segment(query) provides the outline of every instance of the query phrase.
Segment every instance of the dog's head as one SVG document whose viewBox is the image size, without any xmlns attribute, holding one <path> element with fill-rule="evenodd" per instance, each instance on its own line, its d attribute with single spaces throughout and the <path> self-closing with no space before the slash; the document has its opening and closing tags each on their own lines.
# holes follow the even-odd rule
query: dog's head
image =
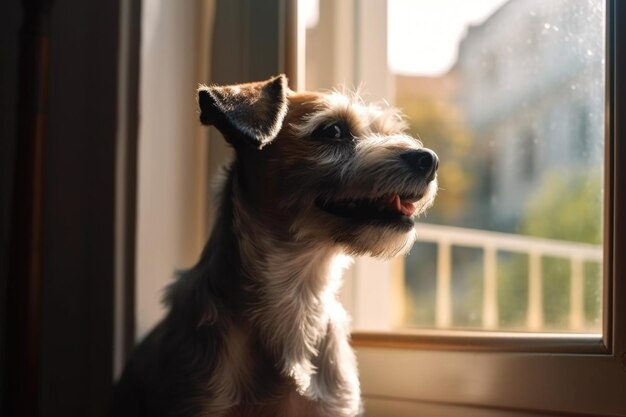
<svg viewBox="0 0 626 417">
<path fill-rule="evenodd" d="M 391 256 L 409 249 L 415 240 L 414 218 L 432 205 L 437 189 L 436 173 L 438 165 L 436 154 L 405 133 L 405 124 L 397 110 L 367 105 L 358 99 L 335 92 L 328 93 L 294 92 L 288 89 L 284 75 L 266 81 L 241 85 L 201 87 L 198 92 L 201 123 L 216 126 L 236 151 L 238 186 L 246 206 L 257 220 L 276 230 L 285 230 L 292 239 L 312 241 L 316 243 L 342 245 L 348 253 Z"/>
</svg>

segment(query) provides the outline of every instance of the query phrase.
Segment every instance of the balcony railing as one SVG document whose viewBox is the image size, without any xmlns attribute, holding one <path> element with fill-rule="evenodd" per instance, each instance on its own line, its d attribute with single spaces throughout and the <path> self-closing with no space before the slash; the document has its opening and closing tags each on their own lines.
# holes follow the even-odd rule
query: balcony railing
<svg viewBox="0 0 626 417">
<path fill-rule="evenodd" d="M 568 259 L 571 265 L 570 276 L 569 331 L 583 331 L 585 326 L 584 297 L 584 262 L 602 262 L 602 247 L 598 245 L 563 241 L 471 229 L 425 224 L 417 225 L 418 241 L 435 243 L 437 247 L 437 279 L 435 313 L 435 323 L 438 328 L 452 328 L 452 247 L 480 248 L 483 252 L 484 282 L 483 288 L 482 329 L 493 330 L 498 328 L 497 270 L 497 253 L 502 252 L 527 254 L 529 259 L 528 278 L 528 304 L 526 320 L 526 331 L 542 331 L 544 327 L 544 316 L 542 286 L 544 280 L 550 277 L 543 277 L 541 263 L 543 257 L 555 257 Z"/>
</svg>

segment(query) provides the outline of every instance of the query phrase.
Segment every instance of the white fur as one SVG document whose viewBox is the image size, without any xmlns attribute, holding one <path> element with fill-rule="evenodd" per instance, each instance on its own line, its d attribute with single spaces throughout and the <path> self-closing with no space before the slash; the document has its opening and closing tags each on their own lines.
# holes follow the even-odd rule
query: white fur
<svg viewBox="0 0 626 417">
<path fill-rule="evenodd" d="M 358 411 L 360 402 L 359 387 L 354 356 L 347 342 L 348 333 L 348 316 L 336 298 L 341 285 L 341 271 L 351 263 L 351 258 L 342 254 L 340 248 L 331 245 L 323 246 L 315 245 L 310 242 L 294 242 L 286 244 L 273 238 L 271 232 L 260 229 L 247 214 L 244 207 L 239 206 L 236 212 L 236 222 L 241 234 L 241 248 L 244 271 L 259 285 L 254 288 L 257 299 L 251 308 L 250 315 L 267 346 L 279 358 L 282 373 L 294 379 L 297 393 L 313 401 L 323 400 L 322 405 L 324 412 L 331 416 L 354 416 Z M 332 352 L 328 351 L 329 347 L 337 348 Z"/>
</svg>

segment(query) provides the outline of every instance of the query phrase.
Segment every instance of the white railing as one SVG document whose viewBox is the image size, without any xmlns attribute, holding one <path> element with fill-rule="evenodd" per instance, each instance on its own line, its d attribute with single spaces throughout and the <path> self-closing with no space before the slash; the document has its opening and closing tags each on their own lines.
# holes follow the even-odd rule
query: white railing
<svg viewBox="0 0 626 417">
<path fill-rule="evenodd" d="M 435 319 L 437 328 L 450 328 L 452 324 L 452 247 L 462 247 L 479 248 L 483 250 L 484 281 L 483 290 L 482 327 L 489 330 L 498 328 L 497 273 L 497 251 L 528 254 L 529 259 L 528 278 L 529 290 L 526 329 L 530 331 L 541 331 L 544 326 L 543 311 L 542 278 L 541 258 L 547 256 L 569 259 L 571 265 L 570 276 L 570 302 L 569 331 L 582 331 L 585 325 L 584 306 L 584 262 L 602 262 L 602 247 L 598 245 L 561 241 L 472 229 L 425 224 L 417 225 L 418 241 L 435 243 L 437 247 L 437 278 Z"/>
</svg>

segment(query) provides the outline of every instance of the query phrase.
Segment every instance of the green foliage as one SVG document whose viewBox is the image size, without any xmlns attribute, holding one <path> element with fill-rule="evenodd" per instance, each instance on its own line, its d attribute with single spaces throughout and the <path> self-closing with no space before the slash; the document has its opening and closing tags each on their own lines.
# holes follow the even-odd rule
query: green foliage
<svg viewBox="0 0 626 417">
<path fill-rule="evenodd" d="M 542 297 L 544 325 L 548 328 L 559 329 L 567 328 L 570 309 L 570 277 L 571 269 L 569 259 L 549 257 L 542 258 Z"/>
<path fill-rule="evenodd" d="M 480 248 L 454 247 L 452 250 L 452 286 L 454 290 L 452 296 L 452 316 L 455 327 L 464 328 L 481 328 L 482 324 L 482 308 L 484 273 L 482 261 L 483 252 Z"/>
<path fill-rule="evenodd" d="M 498 283 L 498 292 L 497 296 L 499 311 L 499 328 L 512 330 L 524 328 L 526 322 L 528 299 L 528 263 L 529 259 L 528 255 L 515 253 L 502 252 L 498 254 L 498 265 L 497 269 Z"/>
<path fill-rule="evenodd" d="M 596 171 L 586 170 L 575 172 L 564 170 L 555 170 L 545 175 L 543 180 L 537 191 L 529 200 L 520 229 L 523 234 L 554 239 L 599 244 L 602 240 L 602 195 L 600 191 L 602 184 L 600 173 Z"/>
<path fill-rule="evenodd" d="M 585 295 L 584 300 L 584 308 L 585 320 L 588 327 L 599 329 L 601 328 L 602 313 L 601 309 L 602 303 L 602 271 L 601 264 L 596 262 L 589 262 L 584 264 L 584 291 Z"/>
<path fill-rule="evenodd" d="M 409 255 L 405 259 L 405 320 L 407 325 L 418 327 L 434 327 L 435 323 L 435 307 L 436 281 L 437 267 L 436 263 L 437 255 L 437 248 L 435 244 L 428 242 L 421 242 L 417 241 Z"/>
<path fill-rule="evenodd" d="M 545 175 L 535 193 L 530 197 L 519 229 L 522 234 L 560 240 L 599 244 L 602 239 L 602 216 L 601 174 L 596 171 L 581 171 L 553 170 Z M 498 269 L 499 293 L 500 325 L 507 328 L 523 327 L 527 307 L 528 287 L 528 256 L 514 256 L 500 260 Z M 570 308 L 570 264 L 568 259 L 545 257 L 542 261 L 542 283 L 544 324 L 547 328 L 562 329 L 567 327 Z M 584 304 L 586 321 L 591 328 L 598 328 L 600 321 L 600 305 L 601 271 L 598 263 L 586 263 L 584 271 Z"/>
</svg>

